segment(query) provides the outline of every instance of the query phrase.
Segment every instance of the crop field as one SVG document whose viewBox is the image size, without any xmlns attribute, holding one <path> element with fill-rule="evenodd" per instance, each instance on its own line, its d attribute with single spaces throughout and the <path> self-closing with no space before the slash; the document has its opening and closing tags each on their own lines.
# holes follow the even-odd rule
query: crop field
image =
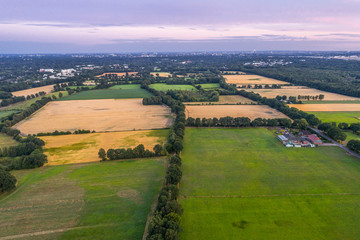
<svg viewBox="0 0 360 240">
<path fill-rule="evenodd" d="M 168 85 L 164 83 L 157 83 L 149 85 L 152 88 L 159 91 L 177 90 L 190 90 L 197 91 L 197 89 L 191 85 Z"/>
<path fill-rule="evenodd" d="M 329 122 L 344 123 L 342 122 L 349 123 L 360 123 L 360 112 L 337 112 L 331 111 L 333 112 L 309 112 L 307 113 L 313 114 L 317 117 L 323 122 Z"/>
<path fill-rule="evenodd" d="M 182 220 L 183 232 L 180 237 L 185 240 L 190 239 L 278 239 L 283 240 L 292 239 L 296 240 L 337 239 L 357 239 L 360 232 L 360 164 L 358 160 L 345 154 L 342 149 L 335 147 L 327 147 L 292 149 L 284 148 L 273 133 L 264 128 L 236 129 L 205 129 L 187 128 L 185 136 L 182 155 L 183 163 L 183 176 L 180 187 L 181 203 L 184 209 Z"/>
<path fill-rule="evenodd" d="M 335 112 L 360 112 L 360 104 L 291 104 L 288 106 L 297 108 L 303 111 L 320 112 L 330 112 L 334 111 Z"/>
<path fill-rule="evenodd" d="M 48 93 L 49 93 L 54 90 L 54 85 L 47 85 L 45 86 L 34 88 L 18 91 L 13 92 L 11 93 L 15 96 L 25 96 L 38 93 L 42 91 Z"/>
<path fill-rule="evenodd" d="M 320 95 L 320 94 L 324 95 L 324 101 L 349 101 L 360 100 L 359 98 L 333 93 L 323 91 L 316 89 L 310 88 L 303 86 L 284 86 L 280 89 L 245 89 L 248 91 L 252 91 L 256 93 L 258 93 L 263 97 L 271 98 L 275 98 L 277 95 L 284 96 L 284 95 L 288 97 L 293 96 L 297 97 L 298 95 L 307 96 L 307 95 L 312 96 Z"/>
<path fill-rule="evenodd" d="M 195 105 L 187 105 L 185 111 L 186 117 L 199 118 L 210 118 L 217 117 L 217 118 L 229 116 L 232 117 L 247 117 L 251 119 L 260 118 L 267 118 L 265 119 L 274 118 L 288 118 L 287 116 L 280 112 L 266 105 L 203 105 L 199 106 Z"/>
<path fill-rule="evenodd" d="M 78 134 L 55 136 L 45 136 L 39 137 L 45 141 L 45 148 L 44 146 L 45 153 L 48 157 L 48 165 L 57 165 L 74 163 L 95 162 L 99 162 L 98 152 L 100 148 L 104 148 L 106 150 L 110 148 L 116 149 L 119 148 L 131 148 L 135 147 L 139 144 L 143 144 L 146 149 L 152 150 L 156 144 L 164 145 L 169 130 L 150 130 L 148 131 L 134 131 L 116 132 L 100 133 Z"/>
<path fill-rule="evenodd" d="M 61 99 L 58 100 L 60 101 L 77 100 L 84 100 L 105 99 L 114 99 L 135 98 L 141 98 L 150 97 L 153 95 L 152 94 L 143 89 L 139 89 L 133 88 L 135 89 L 105 89 L 97 90 L 81 91 L 81 92 L 70 95 Z"/>
<path fill-rule="evenodd" d="M 255 102 L 249 99 L 239 95 L 222 95 L 220 96 L 219 97 L 219 101 L 217 102 L 184 102 L 184 104 L 189 105 L 207 105 L 205 104 L 223 105 L 230 104 L 228 105 L 243 104 L 254 104 Z"/>
<path fill-rule="evenodd" d="M 146 220 L 164 178 L 164 159 L 144 159 L 142 160 L 105 162 L 100 163 L 54 166 L 48 166 L 39 169 L 12 171 L 19 181 L 17 189 L 11 193 L 0 197 L 0 239 L 46 239 L 77 239 L 81 240 L 94 239 L 141 239 L 145 228 Z"/>
<path fill-rule="evenodd" d="M 125 84 L 123 85 L 116 85 L 109 88 L 110 89 L 120 89 L 124 90 L 135 89 L 141 89 L 140 84 Z"/>
<path fill-rule="evenodd" d="M 268 85 L 277 84 L 290 84 L 287 82 L 278 80 L 261 76 L 257 75 L 246 75 L 240 74 L 242 75 L 224 75 L 222 76 L 226 79 L 226 83 L 230 84 L 243 85 L 254 85 L 256 84 L 261 85 L 270 84 Z"/>
<path fill-rule="evenodd" d="M 17 143 L 12 137 L 5 135 L 7 134 L 1 133 L 0 134 L 0 149 L 6 147 L 13 146 L 17 145 Z"/>
<path fill-rule="evenodd" d="M 173 122 L 171 111 L 167 106 L 161 105 L 150 105 L 146 106 L 142 104 L 142 99 L 122 99 L 120 100 L 109 99 L 105 100 L 93 100 L 55 101 L 49 103 L 30 117 L 13 126 L 25 134 L 32 134 L 60 131 L 74 131 L 80 129 L 94 130 L 97 132 L 116 131 L 157 129 L 169 127 Z"/>
<path fill-rule="evenodd" d="M 151 75 L 156 76 L 157 76 L 158 73 L 159 77 L 169 77 L 170 76 L 171 78 L 171 73 L 165 72 L 151 72 Z"/>
<path fill-rule="evenodd" d="M 117 77 L 121 77 L 126 76 L 127 73 L 129 76 L 138 74 L 136 73 L 138 72 L 127 72 L 129 73 L 123 72 L 116 73 L 110 72 L 112 73 L 104 73 L 100 75 L 96 76 L 97 78 L 104 77 L 107 75 L 117 75 Z"/>
</svg>

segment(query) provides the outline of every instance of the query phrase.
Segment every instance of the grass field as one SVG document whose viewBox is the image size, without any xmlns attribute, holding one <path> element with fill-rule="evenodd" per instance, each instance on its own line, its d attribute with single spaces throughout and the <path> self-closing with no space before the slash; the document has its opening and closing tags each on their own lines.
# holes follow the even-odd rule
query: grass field
<svg viewBox="0 0 360 240">
<path fill-rule="evenodd" d="M 177 90 L 190 90 L 197 91 L 197 89 L 191 85 L 168 85 L 164 83 L 154 83 L 156 84 L 151 84 L 150 87 L 156 90 L 160 91 Z"/>
<path fill-rule="evenodd" d="M 197 84 L 199 85 L 204 89 L 216 89 L 220 88 L 220 85 L 217 83 L 210 83 L 206 84 Z"/>
<path fill-rule="evenodd" d="M 100 148 L 108 149 L 111 148 L 132 148 L 142 143 L 146 149 L 152 150 L 155 145 L 159 144 L 163 145 L 168 135 L 168 130 L 151 130 L 149 131 L 137 131 L 115 132 L 101 133 L 79 134 L 56 136 L 47 136 L 39 137 L 45 141 L 45 148 L 44 146 L 45 153 L 48 157 L 48 165 L 57 165 L 73 163 L 95 162 L 99 161 L 98 152 Z"/>
<path fill-rule="evenodd" d="M 143 159 L 145 160 L 122 161 L 74 165 L 67 165 L 52 167 L 45 167 L 38 169 L 17 171 L 13 172 L 19 180 L 19 185 L 16 191 L 8 195 L 0 197 L 0 238 L 15 235 L 24 234 L 21 239 L 108 239 L 141 239 L 145 226 L 146 220 L 152 204 L 156 198 L 164 178 L 164 159 Z M 39 234 L 31 237 L 30 233 Z M 14 237 L 9 239 L 19 239 Z"/>
<path fill-rule="evenodd" d="M 58 100 L 60 101 L 77 100 L 86 100 L 105 99 L 113 99 L 134 98 L 141 98 L 150 97 L 153 95 L 152 94 L 143 89 L 102 89 L 100 90 L 96 90 L 84 91 L 70 95 L 61 99 Z"/>
<path fill-rule="evenodd" d="M 18 91 L 13 92 L 11 93 L 15 96 L 25 96 L 25 97 L 29 95 L 38 93 L 42 91 L 49 93 L 54 90 L 54 84 L 52 85 L 48 85 L 40 87 L 34 88 Z"/>
<path fill-rule="evenodd" d="M 360 112 L 360 104 L 289 104 L 289 107 L 294 107 L 303 111 L 316 112 L 329 112 L 333 111 L 336 112 Z"/>
<path fill-rule="evenodd" d="M 0 119 L 11 115 L 14 113 L 17 113 L 21 111 L 18 110 L 4 110 L 0 111 Z"/>
<path fill-rule="evenodd" d="M 303 104 L 360 104 L 360 100 L 352 100 L 354 101 L 348 100 L 350 101 L 342 100 L 337 100 L 332 101 L 303 101 Z"/>
<path fill-rule="evenodd" d="M 317 117 L 323 122 L 330 122 L 343 123 L 341 122 L 350 123 L 360 123 L 360 112 L 309 112 L 307 113 L 313 114 Z"/>
<path fill-rule="evenodd" d="M 16 124 L 14 127 L 18 129 L 25 134 L 32 134 L 60 131 L 74 131 L 79 129 L 94 130 L 98 132 L 137 130 L 158 129 L 170 127 L 173 121 L 170 109 L 164 105 L 142 105 L 142 99 L 101 99 L 95 100 L 53 101 L 49 103 L 30 117 Z"/>
<path fill-rule="evenodd" d="M 305 96 L 308 95 L 313 96 L 320 95 L 320 94 L 324 95 L 324 101 L 359 101 L 360 99 L 360 98 L 352 97 L 344 95 L 333 93 L 327 92 L 312 88 L 310 88 L 303 86 L 283 86 L 282 88 L 278 89 L 246 89 L 244 90 L 251 91 L 252 91 L 259 94 L 264 97 L 271 98 L 275 98 L 277 95 L 284 96 L 284 95 L 288 97 L 293 96 L 297 97 L 299 95 Z M 305 102 L 304 100 L 301 101 Z M 317 102 L 319 101 L 314 101 Z"/>
<path fill-rule="evenodd" d="M 13 138 L 6 135 L 7 134 L 0 133 L 0 149 L 5 147 L 14 146 L 18 144 L 18 142 L 16 142 Z"/>
<path fill-rule="evenodd" d="M 286 149 L 269 130 L 263 129 L 201 129 L 191 128 L 186 130 L 182 155 L 183 163 L 182 167 L 183 175 L 180 188 L 181 194 L 181 203 L 184 209 L 182 224 L 184 230 L 180 239 L 302 239 L 357 239 L 360 233 L 360 164 L 358 160 L 347 155 L 339 148 L 333 147 L 322 147 L 310 149 Z"/>
<path fill-rule="evenodd" d="M 232 117 L 247 117 L 251 119 L 259 118 L 259 117 L 268 119 L 269 118 L 288 118 L 287 116 L 280 112 L 268 106 L 264 105 L 199 105 L 201 106 L 193 105 L 187 105 L 185 111 L 186 117 L 199 118 L 210 118 L 217 117 L 217 118 L 229 116 Z"/>
<path fill-rule="evenodd" d="M 134 89 L 141 89 L 140 84 L 125 84 L 123 85 L 116 85 L 109 88 L 110 89 L 121 89 L 125 90 Z"/>
<path fill-rule="evenodd" d="M 351 140 L 360 140 L 360 136 L 355 134 L 351 131 L 344 131 L 347 136 L 346 141 L 345 139 L 345 143 L 346 143 Z"/>
<path fill-rule="evenodd" d="M 223 105 L 230 104 L 228 105 L 234 104 L 232 105 L 239 104 L 250 104 L 255 103 L 255 102 L 247 98 L 243 97 L 239 95 L 221 95 L 223 96 L 219 96 L 219 101 L 217 102 L 184 102 L 184 104 L 189 105 L 205 105 L 210 104 L 219 105 Z"/>
</svg>

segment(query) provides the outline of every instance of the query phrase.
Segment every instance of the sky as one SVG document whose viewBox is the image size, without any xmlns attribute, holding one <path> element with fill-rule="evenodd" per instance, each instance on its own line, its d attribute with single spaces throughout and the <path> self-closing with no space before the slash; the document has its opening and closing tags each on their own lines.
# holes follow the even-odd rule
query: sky
<svg viewBox="0 0 360 240">
<path fill-rule="evenodd" d="M 246 0 L 184 0 L 178 1 L 168 0 L 24 0 L 0 0 L 0 54 L 21 53 L 109 53 L 132 52 L 167 52 L 200 51 L 239 51 L 290 50 L 326 51 L 330 50 L 360 51 L 360 0 L 303 0 L 299 1 L 287 0 Z"/>
</svg>

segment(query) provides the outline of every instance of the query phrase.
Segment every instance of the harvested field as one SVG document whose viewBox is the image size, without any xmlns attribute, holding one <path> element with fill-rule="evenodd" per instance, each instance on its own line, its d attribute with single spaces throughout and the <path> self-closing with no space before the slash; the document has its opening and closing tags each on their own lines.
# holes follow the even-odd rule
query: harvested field
<svg viewBox="0 0 360 240">
<path fill-rule="evenodd" d="M 151 72 L 151 75 L 156 76 L 157 76 L 158 73 L 159 77 L 169 77 L 170 76 L 171 78 L 171 73 L 165 72 Z"/>
<path fill-rule="evenodd" d="M 221 95 L 223 96 L 219 96 L 219 101 L 217 102 L 184 102 L 184 104 L 189 105 L 205 105 L 209 104 L 220 105 L 230 104 L 228 105 L 235 104 L 249 104 L 256 103 L 251 100 L 242 96 L 236 95 Z"/>
<path fill-rule="evenodd" d="M 346 112 L 355 111 L 359 112 L 360 110 L 360 104 L 291 104 L 288 106 L 293 107 L 294 107 L 303 111 L 307 111 L 320 112 L 324 111 L 328 112 L 333 111 L 342 111 Z"/>
<path fill-rule="evenodd" d="M 277 84 L 290 84 L 287 82 L 278 80 L 261 76 L 257 75 L 223 75 L 223 76 L 228 84 L 245 85 L 254 85 L 256 84 L 261 85 L 270 84 L 268 85 Z"/>
<path fill-rule="evenodd" d="M 78 134 L 55 136 L 45 136 L 40 138 L 45 141 L 45 153 L 48 157 L 48 165 L 55 165 L 90 162 L 99 162 L 98 152 L 100 148 L 104 148 L 106 150 L 110 148 L 133 148 L 140 144 L 144 145 L 146 149 L 152 150 L 156 144 L 164 145 L 169 130 L 151 130 L 149 131 L 134 131 L 116 132 L 100 133 Z"/>
<path fill-rule="evenodd" d="M 108 99 L 107 100 L 65 101 L 57 101 L 49 103 L 29 118 L 13 126 L 25 134 L 33 134 L 58 131 L 74 131 L 78 129 L 83 129 L 94 130 L 97 132 L 116 131 L 137 130 L 156 129 L 169 127 L 172 123 L 171 112 L 167 106 L 161 105 L 154 105 L 144 106 L 141 99 L 124 99 L 120 100 Z"/>
<path fill-rule="evenodd" d="M 288 97 L 293 96 L 297 97 L 298 95 L 307 96 L 305 95 L 314 96 L 319 95 L 321 94 L 325 96 L 323 100 L 326 101 L 336 101 L 340 100 L 345 101 L 360 100 L 360 98 L 352 97 L 344 95 L 333 93 L 327 92 L 312 88 L 310 88 L 303 86 L 284 86 L 280 89 L 245 89 L 248 91 L 252 91 L 259 94 L 264 97 L 270 98 L 274 98 L 278 95 L 282 96 L 284 95 Z"/>
<path fill-rule="evenodd" d="M 45 86 L 34 88 L 18 91 L 13 92 L 11 93 L 15 96 L 25 96 L 25 97 L 29 95 L 38 93 L 42 91 L 49 93 L 53 90 L 54 90 L 53 85 L 49 85 Z"/>
<path fill-rule="evenodd" d="M 127 76 L 126 75 L 127 73 L 129 76 L 138 74 L 136 73 L 138 72 L 126 72 L 128 73 L 124 72 L 119 72 L 121 73 L 104 73 L 100 75 L 96 76 L 97 78 L 104 77 L 112 75 L 117 75 L 117 77 Z"/>
<path fill-rule="evenodd" d="M 186 116 L 194 118 L 210 118 L 217 117 L 217 118 L 229 116 L 232 117 L 247 117 L 252 120 L 256 118 L 267 118 L 265 119 L 274 118 L 288 118 L 287 116 L 276 110 L 265 105 L 204 105 L 200 106 L 190 105 L 186 105 Z"/>
</svg>

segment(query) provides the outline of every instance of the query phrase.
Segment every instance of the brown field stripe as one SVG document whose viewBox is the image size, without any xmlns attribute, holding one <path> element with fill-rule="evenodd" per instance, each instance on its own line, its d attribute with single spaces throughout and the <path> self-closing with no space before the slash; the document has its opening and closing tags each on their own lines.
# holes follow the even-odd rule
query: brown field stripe
<svg viewBox="0 0 360 240">
<path fill-rule="evenodd" d="M 205 196 L 196 196 L 184 195 L 180 197 L 182 198 L 262 198 L 281 197 L 301 196 L 333 196 L 352 195 L 360 195 L 360 193 L 320 193 L 318 194 L 283 194 L 263 195 L 232 195 L 234 196 L 228 195 L 219 195 L 211 196 L 213 195 Z"/>
<path fill-rule="evenodd" d="M 30 233 L 14 235 L 2 237 L 0 237 L 0 240 L 9 240 L 14 239 L 25 238 L 29 237 L 45 235 L 49 234 L 65 232 L 71 230 L 84 229 L 91 228 L 104 227 L 115 226 L 119 224 L 100 224 L 98 225 L 86 226 L 67 228 L 57 229 Z"/>
</svg>

